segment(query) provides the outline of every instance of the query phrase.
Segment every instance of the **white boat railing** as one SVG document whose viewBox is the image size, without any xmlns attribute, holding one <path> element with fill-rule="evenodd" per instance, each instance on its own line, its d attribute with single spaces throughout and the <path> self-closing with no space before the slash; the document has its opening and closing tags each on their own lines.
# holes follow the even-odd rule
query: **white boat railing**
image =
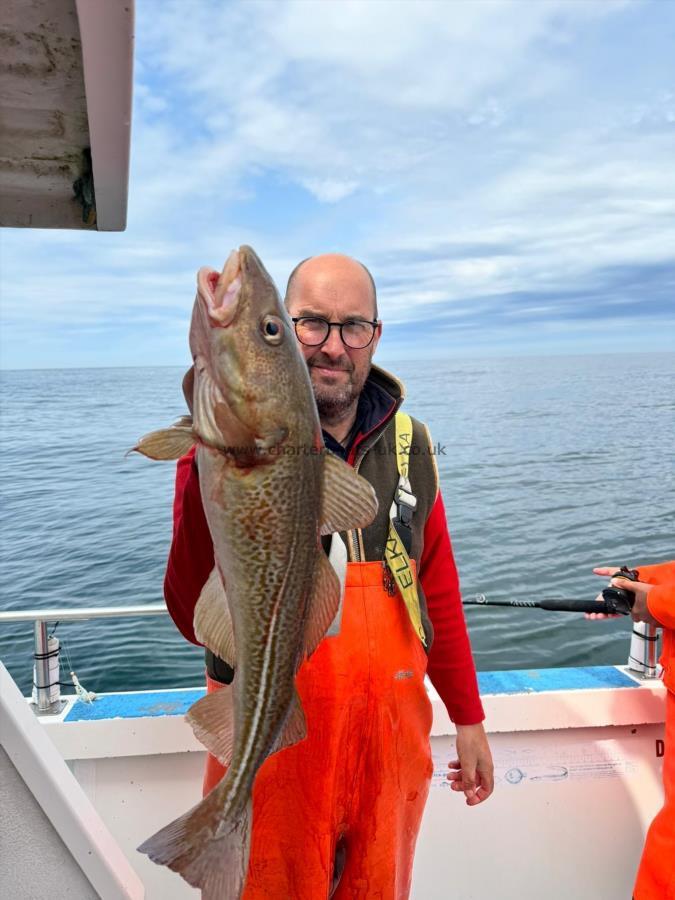
<svg viewBox="0 0 675 900">
<path fill-rule="evenodd" d="M 58 659 L 58 647 L 50 650 L 47 623 L 52 622 L 77 621 L 102 618 L 114 618 L 165 615 L 169 613 L 164 603 L 135 605 L 124 607 L 101 607 L 57 608 L 33 610 L 13 610 L 0 612 L 0 625 L 19 622 L 34 622 L 35 697 L 34 709 L 38 715 L 55 715 L 61 711 L 60 697 L 54 697 L 50 680 L 50 661 L 55 655 Z"/>
<path fill-rule="evenodd" d="M 51 689 L 54 685 L 50 683 L 50 661 L 55 655 L 58 659 L 58 646 L 50 651 L 47 623 L 52 622 L 77 621 L 102 618 L 138 617 L 169 614 L 165 603 L 115 607 L 48 608 L 50 609 L 0 611 L 0 625 L 19 622 L 34 622 L 35 696 L 34 708 L 38 715 L 57 715 L 61 710 L 60 700 L 53 695 Z M 631 644 L 627 666 L 641 677 L 646 679 L 658 677 L 657 655 L 657 631 L 654 626 L 639 622 L 633 624 Z"/>
<path fill-rule="evenodd" d="M 142 616 L 167 614 L 168 610 L 164 603 L 157 604 L 147 604 L 122 607 L 115 606 L 111 607 L 54 608 L 49 609 L 0 611 L 0 625 L 5 624 L 26 621 L 41 622 L 62 621 L 72 621 L 99 618 L 110 618 Z"/>
</svg>

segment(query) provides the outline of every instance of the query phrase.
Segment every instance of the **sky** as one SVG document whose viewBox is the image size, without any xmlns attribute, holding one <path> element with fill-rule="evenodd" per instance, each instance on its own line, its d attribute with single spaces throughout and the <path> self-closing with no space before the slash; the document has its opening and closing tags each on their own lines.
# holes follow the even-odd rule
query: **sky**
<svg viewBox="0 0 675 900">
<path fill-rule="evenodd" d="M 187 336 L 197 269 L 206 264 L 220 269 L 232 247 L 253 245 L 283 293 L 288 273 L 301 258 L 324 252 L 346 252 L 368 265 L 376 281 L 384 333 L 377 356 L 388 365 L 397 358 L 472 357 L 672 350 L 675 343 L 675 3 L 659 0 L 515 0 L 381 2 L 377 0 L 244 0 L 137 0 L 131 167 L 127 231 L 115 234 L 5 229 L 0 237 L 0 364 L 4 369 L 188 364 Z"/>
</svg>

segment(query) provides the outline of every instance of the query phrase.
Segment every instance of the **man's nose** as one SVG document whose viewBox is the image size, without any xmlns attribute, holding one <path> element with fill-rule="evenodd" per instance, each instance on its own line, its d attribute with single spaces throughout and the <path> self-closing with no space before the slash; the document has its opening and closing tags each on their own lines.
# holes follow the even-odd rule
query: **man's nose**
<svg viewBox="0 0 675 900">
<path fill-rule="evenodd" d="M 345 349 L 340 334 L 340 329 L 336 327 L 332 327 L 329 331 L 329 335 L 324 343 L 321 347 L 322 352 L 333 359 L 337 359 L 345 354 Z"/>
</svg>

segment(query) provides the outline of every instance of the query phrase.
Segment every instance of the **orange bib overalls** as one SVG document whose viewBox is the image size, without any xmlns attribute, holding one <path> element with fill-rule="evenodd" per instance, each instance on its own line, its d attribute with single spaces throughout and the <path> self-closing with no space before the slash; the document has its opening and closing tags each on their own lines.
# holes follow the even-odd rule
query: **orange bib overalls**
<svg viewBox="0 0 675 900">
<path fill-rule="evenodd" d="M 324 639 L 310 659 L 301 667 L 296 680 L 306 719 L 308 738 L 268 758 L 259 771 L 253 787 L 253 821 L 250 860 L 243 900 L 323 900 L 329 896 L 336 868 L 344 867 L 333 896 L 334 900 L 405 900 L 409 895 L 415 844 L 433 770 L 429 740 L 432 715 L 424 684 L 427 657 L 398 592 L 393 597 L 384 589 L 382 562 L 348 563 L 340 634 Z M 205 794 L 222 778 L 225 769 L 209 755 L 204 784 Z M 209 679 L 208 690 L 220 687 Z"/>
</svg>

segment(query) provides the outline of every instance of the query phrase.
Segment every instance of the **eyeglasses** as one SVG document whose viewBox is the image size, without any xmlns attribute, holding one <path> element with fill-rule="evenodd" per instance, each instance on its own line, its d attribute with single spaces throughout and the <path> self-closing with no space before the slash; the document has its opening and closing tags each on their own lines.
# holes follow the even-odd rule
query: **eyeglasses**
<svg viewBox="0 0 675 900">
<path fill-rule="evenodd" d="M 362 349 L 370 345 L 379 325 L 379 321 L 349 320 L 342 322 L 331 322 L 321 317 L 313 317 L 304 316 L 292 318 L 298 340 L 306 346 L 320 346 L 328 339 L 332 326 L 339 329 L 341 339 L 344 345 L 352 349 Z"/>
</svg>

